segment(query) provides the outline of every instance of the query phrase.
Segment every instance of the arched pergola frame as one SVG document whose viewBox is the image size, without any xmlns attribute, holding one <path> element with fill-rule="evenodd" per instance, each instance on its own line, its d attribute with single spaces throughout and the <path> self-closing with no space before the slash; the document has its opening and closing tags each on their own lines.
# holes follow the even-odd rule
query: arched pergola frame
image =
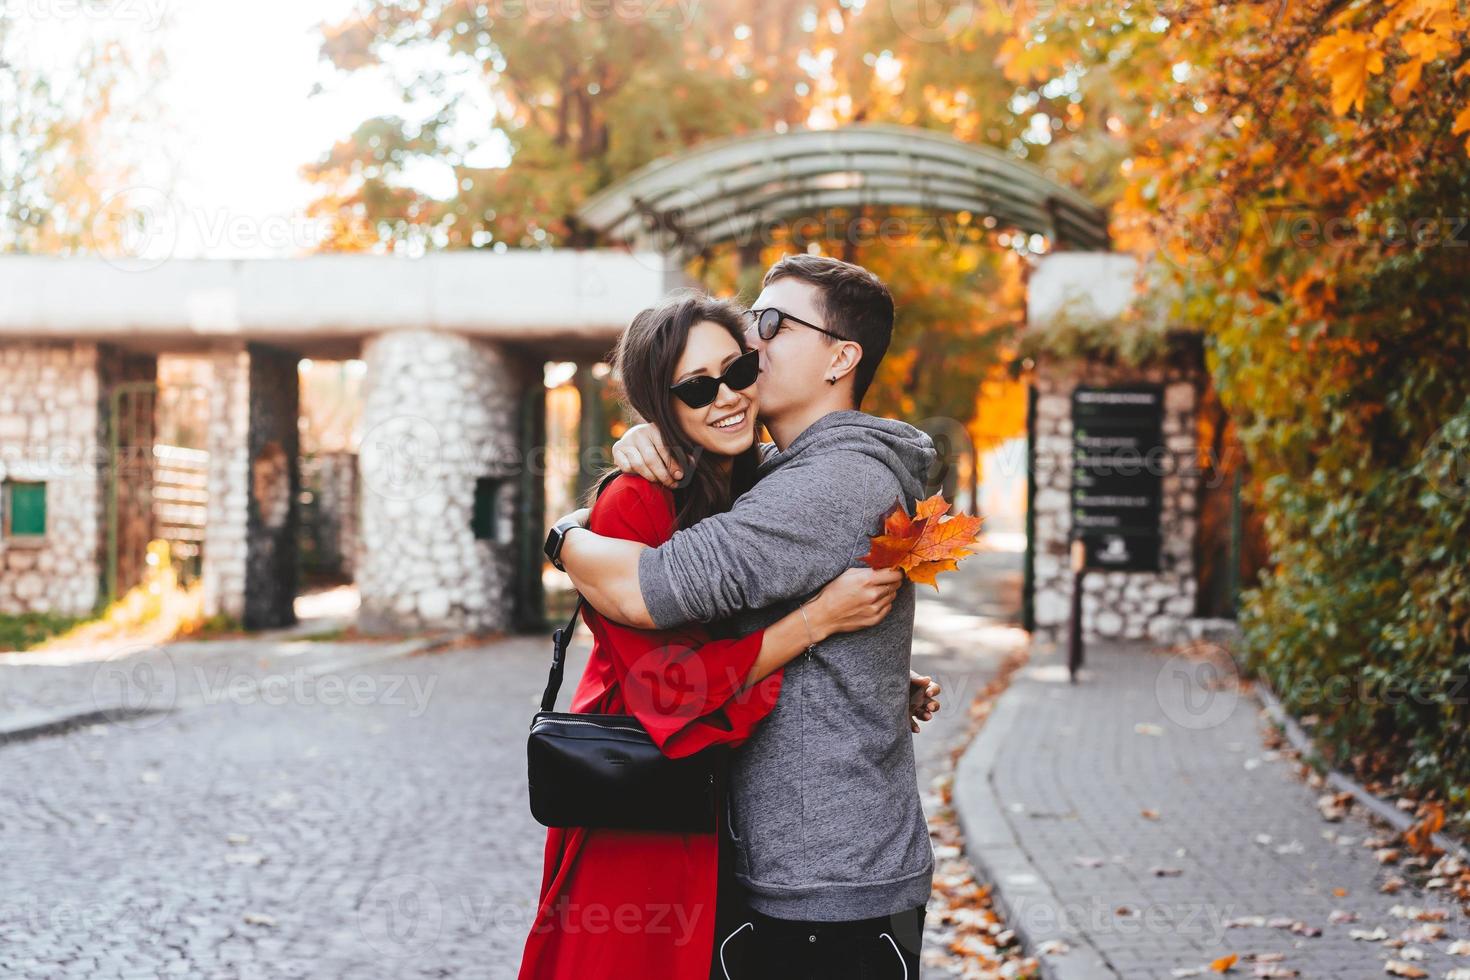
<svg viewBox="0 0 1470 980">
<path fill-rule="evenodd" d="M 802 129 L 789 132 L 739 136 L 705 143 L 679 155 L 655 161 L 591 197 L 574 215 L 578 229 L 586 239 L 691 257 L 720 244 L 766 244 L 760 236 L 772 225 L 839 209 L 912 209 L 993 217 L 997 224 L 1046 237 L 1050 249 L 1108 250 L 1107 213 L 1075 190 L 1059 184 L 1034 167 L 988 147 L 968 144 L 933 130 L 882 124 L 859 124 L 831 130 Z"/>
</svg>

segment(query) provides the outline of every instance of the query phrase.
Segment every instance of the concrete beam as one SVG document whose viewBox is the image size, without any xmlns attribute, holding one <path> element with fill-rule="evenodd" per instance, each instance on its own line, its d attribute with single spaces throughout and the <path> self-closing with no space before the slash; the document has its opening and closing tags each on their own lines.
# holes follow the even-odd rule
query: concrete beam
<svg viewBox="0 0 1470 980">
<path fill-rule="evenodd" d="M 103 339 L 137 349 L 182 351 L 207 348 L 222 338 L 270 342 L 310 356 L 353 356 L 364 337 L 393 329 L 438 329 L 505 342 L 533 344 L 562 343 L 592 347 L 610 343 L 638 311 L 659 301 L 679 281 L 680 272 L 659 254 L 610 250 L 513 252 L 448 252 L 413 259 L 358 255 L 324 255 L 290 259 L 232 260 L 171 260 L 155 265 L 87 257 L 0 256 L 0 339 Z"/>
</svg>

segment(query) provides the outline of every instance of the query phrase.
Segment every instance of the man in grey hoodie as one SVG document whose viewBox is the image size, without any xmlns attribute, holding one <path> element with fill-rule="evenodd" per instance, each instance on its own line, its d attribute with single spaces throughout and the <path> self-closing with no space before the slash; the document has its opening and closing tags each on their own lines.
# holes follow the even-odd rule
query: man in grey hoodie
<svg viewBox="0 0 1470 980">
<path fill-rule="evenodd" d="M 893 300 L 879 279 L 860 267 L 824 257 L 793 255 L 768 270 L 746 337 L 761 352 L 760 415 L 775 443 L 760 465 L 758 482 L 727 511 L 680 531 L 658 549 L 581 530 L 565 535 L 559 558 L 588 601 L 604 615 L 636 627 L 657 628 L 732 618 L 742 634 L 769 624 L 855 565 L 895 502 L 911 511 L 936 456 L 930 438 L 910 425 L 857 411 L 890 342 Z M 751 977 L 917 977 L 923 918 L 932 880 L 933 854 L 919 798 L 909 723 L 910 660 L 914 613 L 913 583 L 903 582 L 887 618 L 869 629 L 830 637 L 787 666 L 778 705 L 732 760 L 728 823 L 737 877 L 748 891 L 749 914 L 716 939 L 715 977 L 740 945 Z M 646 429 L 619 443 L 619 465 L 653 477 L 682 475 Z"/>
</svg>

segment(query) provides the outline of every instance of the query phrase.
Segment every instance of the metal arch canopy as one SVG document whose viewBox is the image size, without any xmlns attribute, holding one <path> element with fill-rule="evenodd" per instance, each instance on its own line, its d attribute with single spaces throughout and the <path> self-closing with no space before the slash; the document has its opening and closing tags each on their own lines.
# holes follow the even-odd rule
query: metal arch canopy
<svg viewBox="0 0 1470 980">
<path fill-rule="evenodd" d="M 1055 247 L 1095 250 L 1108 249 L 1107 213 L 1078 192 L 1051 180 L 1034 167 L 988 147 L 967 144 L 933 130 L 882 124 L 860 124 L 832 130 L 810 130 L 733 137 L 706 143 L 680 155 L 657 160 L 593 196 L 577 210 L 576 220 L 599 239 L 694 254 L 715 243 L 757 241 L 761 225 L 839 207 L 907 207 L 946 212 L 970 211 L 1047 238 Z"/>
</svg>

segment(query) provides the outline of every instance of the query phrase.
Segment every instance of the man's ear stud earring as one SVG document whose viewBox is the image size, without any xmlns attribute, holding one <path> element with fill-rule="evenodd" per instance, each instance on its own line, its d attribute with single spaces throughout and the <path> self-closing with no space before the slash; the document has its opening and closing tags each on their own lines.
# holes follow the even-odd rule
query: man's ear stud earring
<svg viewBox="0 0 1470 980">
<path fill-rule="evenodd" d="M 826 380 L 829 385 L 835 385 L 836 378 L 829 377 Z"/>
</svg>

